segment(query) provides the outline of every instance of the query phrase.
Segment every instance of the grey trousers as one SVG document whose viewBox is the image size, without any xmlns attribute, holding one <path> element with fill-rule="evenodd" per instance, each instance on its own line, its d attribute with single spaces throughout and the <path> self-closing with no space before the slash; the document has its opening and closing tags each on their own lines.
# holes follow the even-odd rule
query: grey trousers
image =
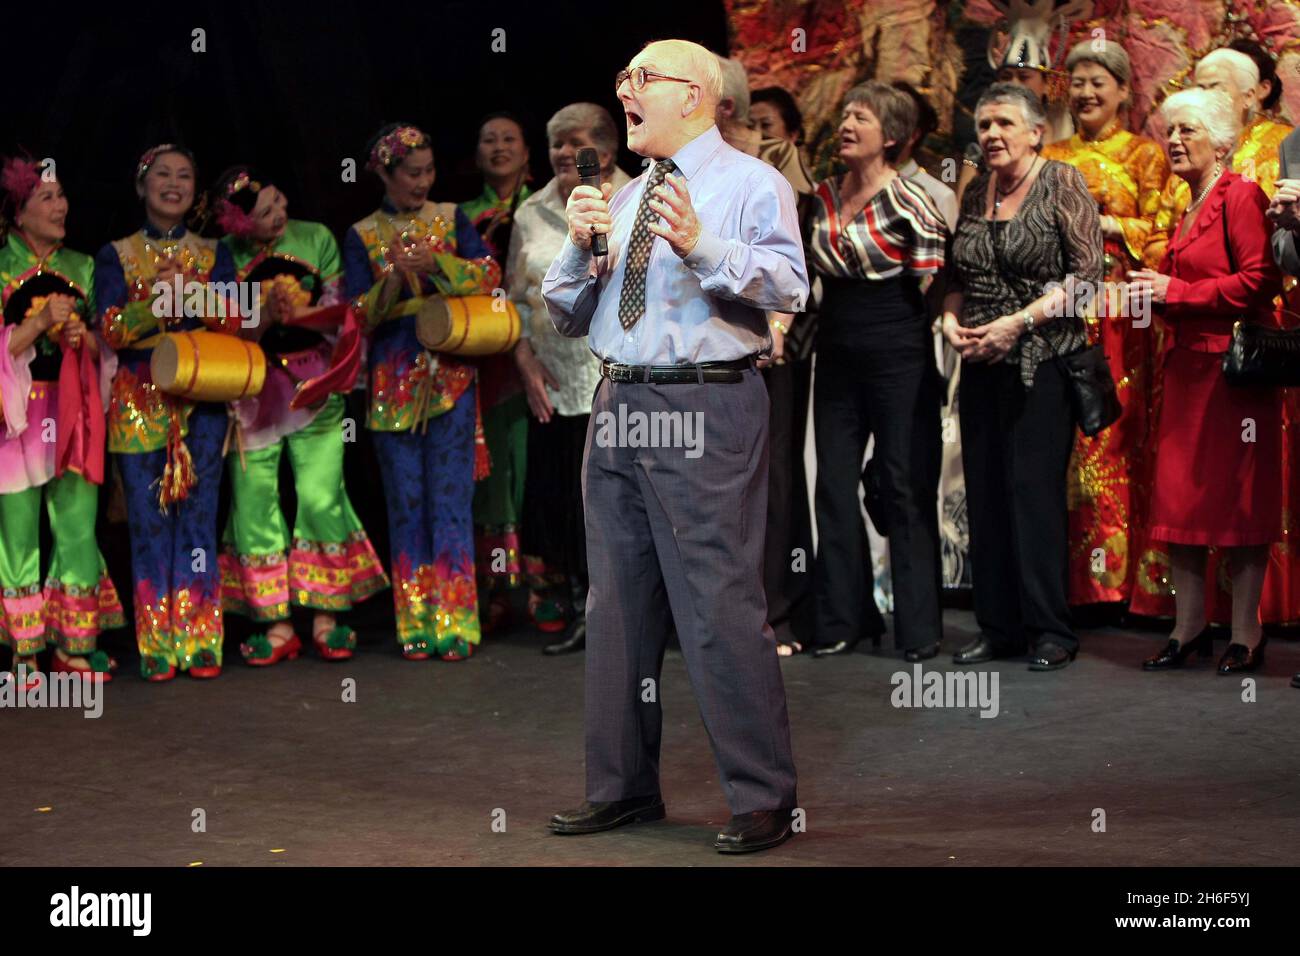
<svg viewBox="0 0 1300 956">
<path fill-rule="evenodd" d="M 584 455 L 583 487 L 590 580 L 587 608 L 586 696 L 585 705 L 587 800 L 605 802 L 659 793 L 661 670 L 670 624 L 675 624 L 690 679 L 713 750 L 728 803 L 734 814 L 796 806 L 796 783 L 783 682 L 773 634 L 767 623 L 762 573 L 768 473 L 768 396 L 760 374 L 749 368 L 740 382 L 660 385 L 601 382 L 596 391 Z M 650 426 L 637 431 L 640 415 Z M 672 433 L 673 412 L 681 426 Z"/>
</svg>

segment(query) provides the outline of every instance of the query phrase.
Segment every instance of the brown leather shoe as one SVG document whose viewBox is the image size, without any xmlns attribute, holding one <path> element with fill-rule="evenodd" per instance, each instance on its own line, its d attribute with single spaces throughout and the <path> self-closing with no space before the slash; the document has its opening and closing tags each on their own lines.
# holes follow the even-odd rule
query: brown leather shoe
<svg viewBox="0 0 1300 956">
<path fill-rule="evenodd" d="M 585 802 L 580 808 L 555 814 L 547 825 L 553 833 L 569 835 L 600 832 L 628 824 L 650 822 L 664 819 L 666 812 L 661 796 L 656 794 L 611 802 Z"/>
<path fill-rule="evenodd" d="M 776 810 L 758 811 L 733 816 L 725 828 L 719 833 L 714 845 L 719 852 L 732 854 L 758 851 L 774 847 L 786 841 L 793 835 L 792 826 L 793 808 L 784 808 Z"/>
</svg>

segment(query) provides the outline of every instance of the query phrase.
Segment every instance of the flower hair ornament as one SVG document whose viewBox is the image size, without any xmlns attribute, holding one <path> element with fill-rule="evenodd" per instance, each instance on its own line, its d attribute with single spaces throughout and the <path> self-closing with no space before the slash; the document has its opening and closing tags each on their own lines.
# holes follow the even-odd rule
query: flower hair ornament
<svg viewBox="0 0 1300 956">
<path fill-rule="evenodd" d="M 372 148 L 367 163 L 367 169 L 375 173 L 400 161 L 410 152 L 415 149 L 430 147 L 431 143 L 427 135 L 415 126 L 399 126 L 378 139 Z"/>
<path fill-rule="evenodd" d="M 217 202 L 217 223 L 223 232 L 241 238 L 249 238 L 255 233 L 255 221 L 251 213 L 252 208 L 256 202 L 256 195 L 264 187 L 260 181 L 252 179 L 248 170 L 242 170 L 224 186 Z M 240 201 L 234 198 L 241 195 Z"/>
<path fill-rule="evenodd" d="M 138 161 L 135 178 L 137 184 L 142 183 L 149 170 L 161 155 L 174 152 L 185 156 L 193 166 L 194 161 L 193 154 L 185 147 L 177 144 L 165 143 L 152 147 L 144 152 Z"/>
<path fill-rule="evenodd" d="M 43 165 L 28 159 L 13 157 L 5 160 L 0 175 L 0 189 L 3 193 L 3 205 L 8 218 L 13 219 L 40 185 Z"/>
</svg>

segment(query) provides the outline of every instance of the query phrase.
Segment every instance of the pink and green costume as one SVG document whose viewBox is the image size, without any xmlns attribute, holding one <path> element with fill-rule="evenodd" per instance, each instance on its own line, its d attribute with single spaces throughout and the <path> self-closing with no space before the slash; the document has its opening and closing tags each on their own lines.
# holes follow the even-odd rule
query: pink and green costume
<svg viewBox="0 0 1300 956">
<path fill-rule="evenodd" d="M 73 389 L 95 392 L 88 403 L 60 401 L 60 378 L 64 363 L 62 347 L 47 333 L 16 355 L 10 354 L 11 335 L 29 312 L 43 307 L 43 299 L 30 296 L 33 286 L 74 295 L 76 315 L 87 321 L 94 313 L 92 258 L 61 247 L 39 260 L 19 235 L 11 232 L 0 251 L 0 295 L 6 308 L 0 340 L 0 640 L 21 656 L 31 656 L 52 643 L 70 656 L 94 655 L 99 631 L 124 625 L 123 611 L 95 538 L 98 482 L 102 482 L 103 424 L 98 363 L 86 355 L 83 361 L 72 360 Z M 99 446 L 83 448 L 72 465 L 56 456 L 61 432 L 97 435 Z M 53 548 L 49 566 L 42 582 L 39 531 L 42 500 L 48 513 Z M 101 419 L 83 431 L 84 416 L 94 413 Z M 97 468 L 83 467 L 91 456 L 99 459 Z"/>
<path fill-rule="evenodd" d="M 369 333 L 369 428 L 373 431 L 389 515 L 391 563 L 398 638 L 407 653 L 461 653 L 480 642 L 474 562 L 472 503 L 475 478 L 487 475 L 488 461 L 477 410 L 474 364 L 425 350 L 415 335 L 415 314 L 426 297 L 440 293 L 450 295 L 490 294 L 500 283 L 500 265 L 490 257 L 467 219 L 453 205 L 428 203 L 413 213 L 399 212 L 387 204 L 349 229 L 344 242 L 345 288 Z M 438 267 L 438 275 L 408 276 L 392 302 L 381 302 L 382 284 L 402 243 L 428 243 Z"/>
<path fill-rule="evenodd" d="M 344 398 L 336 393 L 314 408 L 289 408 L 298 382 L 321 373 L 329 365 L 332 342 L 327 334 L 272 324 L 260 340 L 269 365 L 262 393 L 234 404 L 239 436 L 226 461 L 233 494 L 220 562 L 224 610 L 267 622 L 288 619 L 290 604 L 331 612 L 344 611 L 387 586 L 389 581 L 352 505 L 344 484 Z M 303 306 L 328 306 L 340 303 L 342 266 L 337 243 L 324 225 L 290 219 L 282 236 L 272 245 L 227 236 L 223 241 L 231 253 L 240 282 L 258 281 L 265 293 L 272 283 L 287 283 L 295 300 Z M 292 536 L 280 507 L 279 465 L 286 450 L 293 470 L 297 507 Z"/>
</svg>

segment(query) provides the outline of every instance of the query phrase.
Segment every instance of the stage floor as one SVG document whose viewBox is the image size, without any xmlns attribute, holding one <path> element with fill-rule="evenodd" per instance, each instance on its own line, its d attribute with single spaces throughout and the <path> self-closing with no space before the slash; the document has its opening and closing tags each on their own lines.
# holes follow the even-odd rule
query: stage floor
<svg viewBox="0 0 1300 956">
<path fill-rule="evenodd" d="M 981 719 L 976 709 L 901 709 L 891 705 L 891 673 L 913 670 L 889 649 L 830 659 L 792 658 L 783 663 L 807 831 L 777 850 L 736 859 L 712 851 L 712 838 L 729 816 L 680 653 L 670 650 L 665 663 L 663 777 L 667 821 L 581 837 L 554 837 L 544 827 L 550 813 L 582 802 L 583 655 L 543 658 L 544 635 L 518 629 L 489 641 L 472 661 L 455 664 L 401 661 L 394 643 L 370 633 L 353 661 L 329 665 L 312 656 L 264 670 L 246 667 L 228 643 L 228 670 L 216 681 L 148 685 L 130 672 L 105 688 L 104 714 L 93 721 L 72 710 L 3 711 L 6 771 L 0 781 L 0 862 L 42 865 L 664 865 L 1291 865 L 1300 839 L 1300 691 L 1287 686 L 1300 664 L 1300 643 L 1274 639 L 1252 703 L 1243 702 L 1241 681 L 1215 675 L 1212 659 L 1169 674 L 1145 674 L 1136 665 L 1165 638 L 1113 629 L 1083 632 L 1081 658 L 1062 673 L 1030 674 L 1022 661 L 998 663 L 1000 713 Z M 944 655 L 924 664 L 924 671 L 952 669 L 948 656 L 974 630 L 970 612 L 948 610 Z M 344 679 L 356 680 L 356 702 L 341 701 Z M 1105 811 L 1105 832 L 1093 832 L 1097 808 Z M 207 832 L 194 832 L 195 810 L 202 810 Z"/>
</svg>

